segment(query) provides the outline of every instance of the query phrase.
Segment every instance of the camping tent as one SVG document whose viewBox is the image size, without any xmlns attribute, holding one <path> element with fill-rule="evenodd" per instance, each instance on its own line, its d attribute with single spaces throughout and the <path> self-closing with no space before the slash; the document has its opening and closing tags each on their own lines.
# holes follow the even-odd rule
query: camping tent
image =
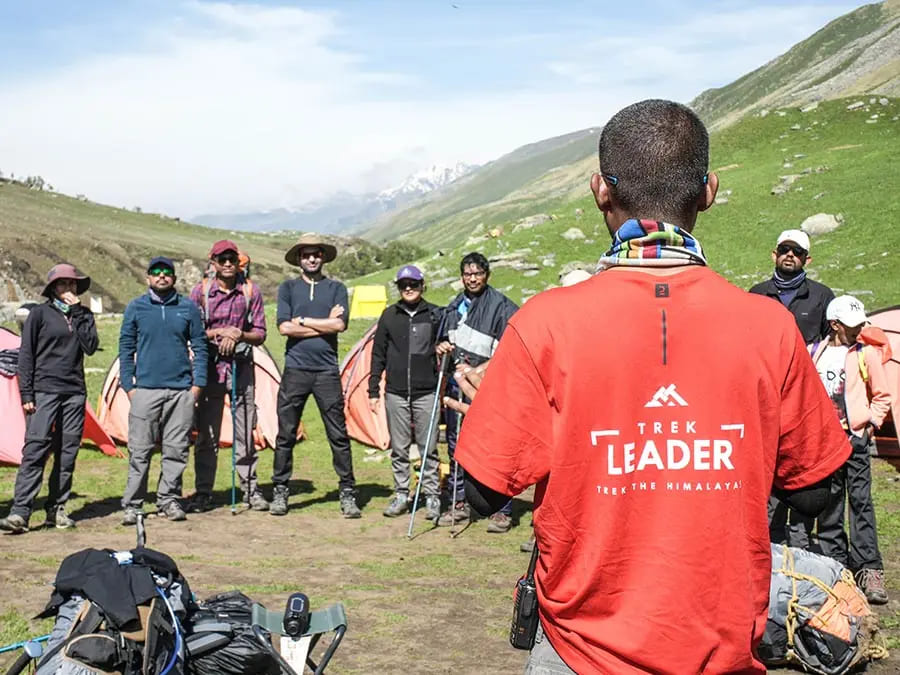
<svg viewBox="0 0 900 675">
<path fill-rule="evenodd" d="M 384 285 L 362 285 L 354 287 L 350 309 L 350 319 L 367 318 L 379 318 L 386 306 L 387 302 L 387 294 Z"/>
<path fill-rule="evenodd" d="M 20 464 L 25 434 L 25 417 L 22 407 L 17 377 L 8 377 L 0 376 L 0 418 L 4 432 L 0 437 L 0 464 L 16 465 Z M 104 454 L 121 457 L 122 453 L 116 447 L 112 439 L 102 429 L 89 404 L 86 403 L 85 424 L 83 438 L 89 440 L 99 447 Z M 20 345 L 20 337 L 7 329 L 0 328 L 0 350 L 18 349 Z"/>
<path fill-rule="evenodd" d="M 350 351 L 341 363 L 341 378 L 344 395 L 346 424 L 349 436 L 362 443 L 382 449 L 388 449 L 390 442 L 384 405 L 384 374 L 381 381 L 381 395 L 377 411 L 373 414 L 368 406 L 368 384 L 376 322 L 365 334 Z"/>
<path fill-rule="evenodd" d="M 893 400 L 891 419 L 887 421 L 876 434 L 876 441 L 879 456 L 887 456 L 900 457 L 900 305 L 874 311 L 869 314 L 870 322 L 884 331 L 889 339 L 893 356 L 885 365 Z"/>
<path fill-rule="evenodd" d="M 254 434 L 255 445 L 259 448 L 270 447 L 274 448 L 278 430 L 277 409 L 277 394 L 282 374 L 265 346 L 254 346 L 253 351 L 255 370 L 255 401 L 257 409 L 257 424 Z M 98 405 L 100 423 L 109 435 L 123 443 L 127 443 L 130 402 L 119 382 L 119 360 L 117 357 L 109 369 L 102 388 Z M 225 408 L 220 433 L 220 445 L 230 445 L 232 441 L 232 423 L 230 411 L 230 396 L 226 396 L 224 404 Z M 302 424 L 298 429 L 298 439 L 303 437 Z"/>
</svg>

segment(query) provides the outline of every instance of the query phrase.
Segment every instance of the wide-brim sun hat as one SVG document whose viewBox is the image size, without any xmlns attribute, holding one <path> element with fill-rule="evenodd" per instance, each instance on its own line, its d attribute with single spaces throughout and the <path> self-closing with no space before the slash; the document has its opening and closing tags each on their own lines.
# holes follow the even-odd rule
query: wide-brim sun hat
<svg viewBox="0 0 900 675">
<path fill-rule="evenodd" d="M 305 248 L 314 247 L 320 248 L 323 252 L 323 263 L 332 262 L 337 256 L 337 250 L 335 246 L 324 241 L 318 234 L 312 233 L 306 233 L 301 236 L 297 242 L 289 249 L 285 255 L 285 261 L 292 265 L 296 266 L 300 266 L 300 259 L 299 254 L 301 249 Z"/>
<path fill-rule="evenodd" d="M 60 263 L 52 267 L 49 271 L 47 277 L 47 282 L 41 294 L 48 298 L 52 297 L 52 286 L 57 280 L 64 279 L 72 279 L 76 281 L 76 294 L 79 295 L 85 292 L 90 288 L 91 282 L 90 277 L 79 274 L 73 265 L 66 263 Z"/>
</svg>

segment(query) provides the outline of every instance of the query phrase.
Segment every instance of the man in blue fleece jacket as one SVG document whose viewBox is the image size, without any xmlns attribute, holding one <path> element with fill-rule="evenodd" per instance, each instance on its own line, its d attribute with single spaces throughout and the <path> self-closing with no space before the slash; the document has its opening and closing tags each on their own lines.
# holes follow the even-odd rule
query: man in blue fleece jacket
<svg viewBox="0 0 900 675">
<path fill-rule="evenodd" d="M 147 492 L 150 460 L 159 438 L 162 452 L 161 472 L 157 488 L 157 507 L 160 513 L 174 522 L 187 518 L 179 500 L 182 495 L 182 477 L 188 459 L 194 407 L 207 381 L 207 343 L 202 319 L 196 304 L 176 292 L 174 265 L 170 258 L 154 257 L 148 267 L 148 292 L 130 302 L 125 311 L 119 339 L 120 382 L 131 402 L 128 433 L 129 467 L 127 482 L 122 501 L 124 526 L 134 524 Z"/>
</svg>

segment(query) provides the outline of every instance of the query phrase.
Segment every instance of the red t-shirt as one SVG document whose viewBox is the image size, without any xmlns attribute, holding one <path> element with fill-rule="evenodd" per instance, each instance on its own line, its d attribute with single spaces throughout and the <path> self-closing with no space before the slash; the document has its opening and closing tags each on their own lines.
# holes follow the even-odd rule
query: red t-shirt
<svg viewBox="0 0 900 675">
<path fill-rule="evenodd" d="M 825 478 L 843 464 L 851 450 L 791 315 L 779 304 L 736 288 L 707 268 L 692 267 L 665 277 L 637 270 L 610 270 L 572 287 L 551 290 L 530 300 L 511 320 L 463 426 L 455 457 L 476 479 L 495 490 L 512 496 L 536 483 L 534 526 L 540 553 L 536 574 L 542 623 L 552 645 L 571 668 L 580 673 L 688 673 L 765 672 L 751 652 L 765 629 L 770 581 L 770 557 L 766 502 L 773 485 L 794 490 Z"/>
</svg>

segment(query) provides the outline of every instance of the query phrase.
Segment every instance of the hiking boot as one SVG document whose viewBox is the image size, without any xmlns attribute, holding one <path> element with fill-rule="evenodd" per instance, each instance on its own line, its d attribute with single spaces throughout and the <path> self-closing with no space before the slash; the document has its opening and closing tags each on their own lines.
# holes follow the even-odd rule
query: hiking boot
<svg viewBox="0 0 900 675">
<path fill-rule="evenodd" d="M 275 516 L 282 516 L 286 514 L 288 509 L 288 505 L 289 489 L 285 486 L 276 486 L 273 490 L 273 497 L 269 507 L 269 514 Z"/>
<path fill-rule="evenodd" d="M 511 517 L 501 512 L 493 513 L 489 518 L 489 522 L 487 528 L 487 532 L 492 533 L 507 533 L 511 527 L 512 523 Z"/>
<path fill-rule="evenodd" d="M 186 516 L 185 512 L 176 500 L 172 499 L 159 507 L 158 512 L 171 521 L 182 521 L 186 520 Z"/>
<path fill-rule="evenodd" d="M 249 495 L 249 499 L 245 499 L 246 502 L 251 510 L 264 512 L 270 510 L 270 505 L 261 492 L 255 491 Z"/>
<path fill-rule="evenodd" d="M 136 524 L 138 515 L 138 509 L 132 506 L 127 506 L 124 510 L 122 519 L 121 524 L 125 526 L 132 526 Z"/>
<path fill-rule="evenodd" d="M 361 517 L 361 512 L 357 504 L 355 495 L 353 490 L 349 489 L 340 491 L 340 508 L 342 516 L 349 519 L 356 519 Z"/>
<path fill-rule="evenodd" d="M 426 497 L 426 519 L 432 521 L 436 522 L 440 516 L 440 497 L 436 495 L 431 495 Z"/>
<path fill-rule="evenodd" d="M 869 569 L 863 569 L 856 573 L 857 583 L 871 605 L 883 605 L 888 603 L 888 596 L 884 584 L 884 574 L 883 570 Z"/>
<path fill-rule="evenodd" d="M 73 528 L 77 525 L 74 520 L 68 516 L 64 505 L 61 504 L 56 506 L 53 510 L 47 512 L 46 521 L 48 525 L 53 525 L 58 529 L 66 529 Z"/>
<path fill-rule="evenodd" d="M 188 512 L 195 513 L 207 512 L 213 510 L 215 506 L 211 495 L 204 493 L 196 493 L 189 499 L 187 507 Z"/>
<path fill-rule="evenodd" d="M 397 517 L 403 515 L 408 510 L 408 495 L 401 493 L 396 493 L 383 512 L 384 517 Z"/>
<path fill-rule="evenodd" d="M 20 534 L 28 532 L 28 521 L 20 515 L 15 514 L 11 514 L 5 518 L 0 519 L 0 530 L 14 534 Z"/>
<path fill-rule="evenodd" d="M 520 551 L 527 553 L 532 553 L 534 549 L 535 545 L 535 536 L 533 533 L 527 541 L 520 544 Z"/>
<path fill-rule="evenodd" d="M 437 523 L 438 526 L 450 526 L 456 523 L 462 522 L 470 520 L 470 506 L 465 502 L 459 501 L 449 509 L 438 518 Z"/>
</svg>

